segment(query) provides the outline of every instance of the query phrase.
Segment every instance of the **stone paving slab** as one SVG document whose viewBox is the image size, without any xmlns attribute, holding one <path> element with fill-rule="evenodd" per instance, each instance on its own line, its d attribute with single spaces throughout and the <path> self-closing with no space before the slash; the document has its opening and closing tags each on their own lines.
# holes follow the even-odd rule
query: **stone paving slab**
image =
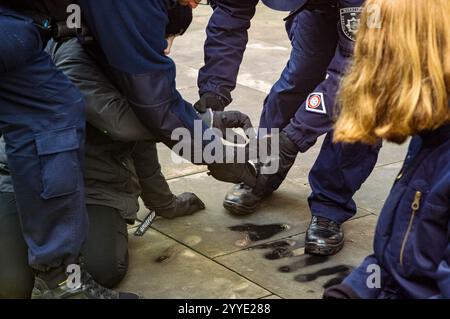
<svg viewBox="0 0 450 319">
<path fill-rule="evenodd" d="M 145 298 L 158 299 L 212 299 L 216 298 L 235 299 L 249 298 L 253 299 L 262 298 L 271 294 L 267 291 L 230 270 L 180 244 L 173 240 L 151 229 L 143 238 L 137 238 L 130 235 L 129 249 L 130 253 L 130 271 L 125 279 L 118 289 L 138 293 Z"/>
<path fill-rule="evenodd" d="M 155 229 L 183 243 L 201 253 L 212 258 L 240 250 L 250 246 L 281 238 L 304 233 L 309 225 L 311 217 L 307 201 L 310 192 L 309 188 L 286 181 L 278 192 L 262 203 L 257 213 L 243 217 L 231 215 L 222 205 L 224 196 L 231 186 L 228 184 L 215 181 L 205 174 L 200 174 L 170 181 L 171 189 L 176 193 L 188 191 L 194 192 L 205 202 L 207 209 L 192 216 L 180 218 L 174 221 L 158 220 L 154 224 Z M 250 229 L 250 232 L 263 233 L 256 236 L 254 240 L 249 240 L 249 231 L 246 231 L 246 227 Z M 367 215 L 367 211 L 361 210 L 357 217 Z M 236 227 L 242 231 L 233 230 L 229 227 Z M 265 233 L 273 233 L 273 236 L 269 236 Z"/>
<path fill-rule="evenodd" d="M 354 267 L 360 264 L 365 257 L 371 253 L 371 244 L 373 239 L 376 217 L 371 215 L 348 222 L 345 226 L 347 234 L 347 240 L 344 248 L 339 254 L 332 258 L 314 257 L 303 254 L 304 240 L 303 236 L 295 236 L 282 241 L 274 242 L 266 247 L 255 248 L 238 252 L 217 258 L 215 260 L 265 288 L 278 296 L 285 298 L 303 299 L 320 298 L 327 284 L 336 283 Z M 283 257 L 290 253 L 296 256 Z"/>
<path fill-rule="evenodd" d="M 261 299 L 275 300 L 279 300 L 283 298 L 280 297 L 275 295 L 270 295 L 270 296 L 262 298 Z"/>
<path fill-rule="evenodd" d="M 255 226 L 275 225 L 275 231 L 280 229 L 280 233 L 275 233 L 273 237 L 267 238 L 256 242 L 263 242 L 301 233 L 305 231 L 310 221 L 310 215 L 306 200 L 309 193 L 308 188 L 298 186 L 289 182 L 284 184 L 283 188 L 260 206 L 258 213 L 245 217 L 234 216 L 223 208 L 222 203 L 225 195 L 232 185 L 218 182 L 205 174 L 201 174 L 170 181 L 171 188 L 177 193 L 185 191 L 195 192 L 205 203 L 207 208 L 193 216 L 180 218 L 172 222 L 164 220 L 157 221 L 153 226 L 159 231 L 187 245 L 209 257 L 214 257 L 240 250 L 255 243 L 248 240 L 245 232 L 233 231 L 229 228 L 234 226 L 238 227 L 250 224 Z M 285 230 L 282 225 L 289 225 Z"/>
</svg>

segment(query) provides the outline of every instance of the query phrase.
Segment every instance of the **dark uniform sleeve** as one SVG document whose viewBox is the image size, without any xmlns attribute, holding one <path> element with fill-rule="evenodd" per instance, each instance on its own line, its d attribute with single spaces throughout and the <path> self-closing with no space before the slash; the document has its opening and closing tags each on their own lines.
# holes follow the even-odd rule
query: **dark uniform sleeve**
<svg viewBox="0 0 450 319">
<path fill-rule="evenodd" d="M 48 50 L 57 67 L 79 88 L 86 102 L 86 117 L 88 122 L 93 126 L 110 137 L 115 140 L 126 142 L 149 140 L 154 140 L 155 138 L 143 124 L 137 118 L 126 99 L 91 57 L 85 51 L 77 39 L 72 39 L 60 45 L 57 50 L 52 50 L 54 47 L 53 43 L 49 44 Z"/>
<path fill-rule="evenodd" d="M 440 192 L 433 198 L 432 202 L 430 199 L 431 207 L 437 216 L 450 216 L 450 165 L 448 161 L 440 167 L 444 167 L 442 176 L 434 186 Z M 441 292 L 439 298 L 448 299 L 450 298 L 450 220 L 449 218 L 447 230 L 448 238 L 447 247 L 445 248 L 442 260 L 439 265 L 436 274 L 437 284 Z"/>
<path fill-rule="evenodd" d="M 235 89 L 238 74 L 248 40 L 248 30 L 250 27 L 250 22 L 255 13 L 256 7 L 258 0 L 217 0 L 213 2 L 214 12 L 209 22 L 207 29 L 207 39 L 205 43 L 205 66 L 200 70 L 198 83 L 201 96 L 207 92 L 213 92 L 225 98 L 229 98 L 229 92 Z"/>
<path fill-rule="evenodd" d="M 378 268 L 379 272 L 380 273 L 376 273 L 373 267 L 377 267 L 380 263 L 374 255 L 366 257 L 360 266 L 353 270 L 351 274 L 344 280 L 343 284 L 351 289 L 359 298 L 364 299 L 377 299 L 382 290 L 383 283 L 387 282 L 389 277 L 388 273 L 382 268 Z M 368 284 L 368 282 L 372 282 L 379 275 L 378 281 L 382 285 L 377 287 L 375 284 L 372 288 Z"/>
<path fill-rule="evenodd" d="M 185 128 L 194 134 L 194 120 L 200 120 L 191 104 L 183 100 L 175 86 L 176 71 L 174 62 L 168 57 L 164 55 L 164 50 L 167 46 L 165 32 L 168 21 L 167 10 L 167 1 L 161 0 L 98 0 L 94 1 L 86 0 L 81 0 L 80 3 L 84 19 L 92 32 L 97 43 L 104 53 L 116 84 L 125 96 L 133 110 L 144 125 L 162 141 L 168 144 L 175 144 L 171 140 L 171 134 L 177 128 Z M 208 128 L 204 124 L 203 131 Z"/>
<path fill-rule="evenodd" d="M 288 136 L 298 147 L 301 152 L 307 151 L 310 147 L 316 143 L 318 137 L 330 131 L 334 124 L 335 107 L 337 94 L 341 80 L 345 72 L 349 62 L 353 55 L 355 37 L 364 0 L 339 0 L 339 11 L 340 19 L 337 32 L 339 36 L 338 45 L 334 56 L 328 68 L 326 78 L 312 91 L 307 100 L 300 104 L 298 109 L 290 124 L 284 129 Z"/>
</svg>

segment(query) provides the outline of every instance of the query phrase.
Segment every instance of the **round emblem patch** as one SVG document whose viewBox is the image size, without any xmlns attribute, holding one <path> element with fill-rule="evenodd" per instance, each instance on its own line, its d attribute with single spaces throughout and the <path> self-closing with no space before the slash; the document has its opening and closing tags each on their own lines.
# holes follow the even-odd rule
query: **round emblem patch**
<svg viewBox="0 0 450 319">
<path fill-rule="evenodd" d="M 309 108 L 313 109 L 317 109 L 321 104 L 322 103 L 322 99 L 320 95 L 311 95 L 308 101 L 308 104 Z"/>
</svg>

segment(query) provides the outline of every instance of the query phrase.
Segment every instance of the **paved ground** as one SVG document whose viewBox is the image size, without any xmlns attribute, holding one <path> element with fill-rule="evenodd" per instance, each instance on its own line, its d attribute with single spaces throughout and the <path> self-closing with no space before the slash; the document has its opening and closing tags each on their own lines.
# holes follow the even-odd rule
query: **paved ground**
<svg viewBox="0 0 450 319">
<path fill-rule="evenodd" d="M 357 217 L 345 225 L 347 240 L 345 249 L 333 258 L 316 258 L 304 255 L 303 249 L 304 233 L 310 220 L 307 198 L 310 192 L 307 175 L 320 149 L 320 142 L 310 152 L 299 157 L 298 161 L 281 190 L 262 206 L 259 213 L 248 218 L 237 218 L 228 214 L 222 206 L 222 198 L 230 186 L 213 180 L 206 175 L 204 167 L 171 164 L 169 151 L 161 147 L 161 159 L 165 172 L 175 193 L 190 191 L 197 193 L 207 205 L 207 209 L 193 216 L 172 221 L 158 220 L 144 238 L 130 237 L 130 271 L 120 288 L 137 292 L 149 298 L 319 298 L 323 291 L 323 287 L 338 280 L 371 252 L 373 234 L 378 214 L 405 155 L 406 146 L 385 145 L 375 171 L 356 197 L 359 210 Z M 290 50 L 282 19 L 285 15 L 272 12 L 260 6 L 252 25 L 249 43 L 231 108 L 247 112 L 257 124 L 263 100 L 285 65 Z M 176 42 L 173 56 L 178 66 L 178 88 L 187 100 L 195 102 L 197 95 L 196 79 L 198 70 L 203 64 L 203 44 L 205 37 L 204 29 L 211 11 L 207 6 L 196 11 L 195 22 L 188 34 Z"/>
</svg>

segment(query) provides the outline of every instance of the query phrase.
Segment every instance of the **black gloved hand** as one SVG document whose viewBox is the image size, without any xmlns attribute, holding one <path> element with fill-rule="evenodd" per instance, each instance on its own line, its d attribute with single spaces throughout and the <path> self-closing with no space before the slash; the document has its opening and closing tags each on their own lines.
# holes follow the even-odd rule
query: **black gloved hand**
<svg viewBox="0 0 450 319">
<path fill-rule="evenodd" d="M 183 193 L 182 195 L 176 196 L 172 202 L 169 206 L 163 208 L 155 209 L 157 215 L 163 217 L 167 219 L 173 219 L 178 217 L 187 216 L 191 215 L 201 210 L 205 209 L 205 205 L 195 194 L 191 193 Z"/>
<path fill-rule="evenodd" d="M 247 161 L 246 163 L 234 163 L 212 164 L 208 166 L 209 170 L 209 175 L 220 181 L 234 184 L 238 184 L 243 183 L 253 188 L 256 184 L 257 177 L 257 173 L 255 167 L 251 163 Z"/>
<path fill-rule="evenodd" d="M 227 129 L 231 129 L 240 128 L 244 130 L 244 132 L 248 132 L 248 130 L 253 129 L 252 123 L 248 115 L 238 111 L 226 111 L 222 112 L 213 112 L 213 117 L 212 124 L 213 128 L 215 128 L 221 131 L 224 138 L 227 138 Z M 232 142 L 236 142 L 231 140 L 230 140 Z"/>
<path fill-rule="evenodd" d="M 255 167 L 250 161 L 257 158 L 251 158 L 250 144 L 240 145 L 233 144 L 235 145 L 223 145 L 223 153 L 224 157 L 222 162 L 210 164 L 208 167 L 210 171 L 209 174 L 219 181 L 236 184 L 243 183 L 252 187 L 256 186 L 257 171 Z"/>
<path fill-rule="evenodd" d="M 265 137 L 268 148 L 267 157 L 261 157 L 262 152 L 259 149 L 259 163 L 260 167 L 256 185 L 254 189 L 255 194 L 262 197 L 266 197 L 278 189 L 287 176 L 290 170 L 295 163 L 299 150 L 298 148 L 283 131 L 278 135 L 279 139 L 279 154 L 273 154 L 274 150 L 270 148 L 273 140 L 272 136 Z M 272 172 L 270 166 L 274 165 L 274 161 L 278 161 L 278 168 L 276 172 Z"/>
<path fill-rule="evenodd" d="M 226 97 L 227 95 L 227 98 L 211 92 L 206 92 L 208 93 L 203 94 L 200 99 L 194 106 L 196 110 L 200 113 L 204 113 L 208 110 L 206 109 L 211 109 L 214 111 L 223 111 L 231 102 L 231 94 L 227 92 Z"/>
<path fill-rule="evenodd" d="M 245 144 L 248 142 L 239 134 L 227 134 L 227 129 L 234 129 L 241 128 L 246 134 L 248 138 L 256 137 L 256 133 L 255 130 L 250 130 L 254 128 L 249 117 L 245 114 L 241 112 L 237 111 L 213 111 L 209 109 L 204 113 L 198 113 L 198 115 L 203 121 L 207 125 L 220 131 L 224 139 L 226 139 L 232 143 L 239 144 Z"/>
</svg>

